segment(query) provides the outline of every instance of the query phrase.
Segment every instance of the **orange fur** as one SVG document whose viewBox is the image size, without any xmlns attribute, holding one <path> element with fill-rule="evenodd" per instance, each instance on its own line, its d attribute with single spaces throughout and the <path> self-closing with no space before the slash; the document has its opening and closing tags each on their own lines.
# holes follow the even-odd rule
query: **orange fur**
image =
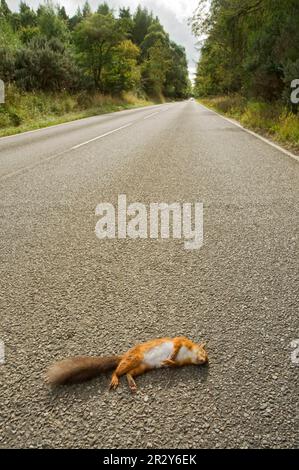
<svg viewBox="0 0 299 470">
<path fill-rule="evenodd" d="M 208 362 L 208 357 L 204 344 L 197 344 L 184 337 L 178 337 L 173 339 L 167 338 L 155 339 L 131 348 L 128 352 L 121 356 L 115 356 L 107 358 L 93 358 L 79 357 L 64 360 L 51 366 L 47 373 L 46 382 L 52 385 L 60 385 L 82 381 L 93 378 L 106 371 L 114 369 L 110 385 L 110 389 L 116 389 L 119 384 L 120 377 L 126 375 L 129 386 L 132 392 L 136 392 L 137 388 L 134 378 L 147 372 L 155 368 L 166 367 L 180 367 L 190 365 L 200 365 Z"/>
<path fill-rule="evenodd" d="M 162 363 L 162 366 L 169 367 L 181 367 L 189 365 L 196 365 L 203 364 L 208 362 L 208 356 L 205 350 L 205 344 L 197 345 L 187 338 L 183 337 L 178 337 L 173 339 L 167 338 L 155 339 L 145 343 L 136 346 L 129 350 L 122 358 L 112 377 L 110 385 L 110 389 L 116 389 L 119 384 L 119 378 L 125 375 L 127 376 L 127 380 L 132 392 L 136 391 L 137 387 L 133 378 L 153 369 L 145 360 L 145 354 L 152 350 L 152 349 L 165 343 L 172 342 L 174 351 L 172 355 Z M 186 358 L 181 360 L 176 359 L 181 347 L 185 347 L 188 351 L 199 351 L 202 356 L 201 361 L 198 357 L 198 362 L 196 362 L 190 358 Z"/>
</svg>

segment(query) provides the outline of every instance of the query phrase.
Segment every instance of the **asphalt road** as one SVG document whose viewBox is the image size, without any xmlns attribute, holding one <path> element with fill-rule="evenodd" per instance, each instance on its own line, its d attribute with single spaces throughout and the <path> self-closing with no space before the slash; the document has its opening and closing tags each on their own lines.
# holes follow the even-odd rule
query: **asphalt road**
<svg viewBox="0 0 299 470">
<path fill-rule="evenodd" d="M 194 102 L 184 102 L 106 115 L 0 140 L 0 285 L 0 339 L 4 341 L 6 361 L 0 368 L 0 447 L 196 448 L 235 447 L 298 447 L 298 403 L 299 367 L 291 362 L 291 342 L 299 337 L 298 312 L 298 185 L 299 167 L 297 162 Z M 136 343 L 158 337 L 185 335 L 196 341 L 206 340 L 210 358 L 209 367 L 157 371 L 136 379 L 140 390 L 136 396 L 130 395 L 125 380 L 116 392 L 108 393 L 109 374 L 87 384 L 52 391 L 44 385 L 42 379 L 45 368 L 56 359 L 78 354 L 99 355 L 123 352 Z M 181 240 L 98 240 L 95 235 L 95 208 L 99 202 L 117 203 L 118 194 L 126 194 L 129 202 L 204 202 L 204 246 L 201 250 L 185 251 Z"/>
</svg>

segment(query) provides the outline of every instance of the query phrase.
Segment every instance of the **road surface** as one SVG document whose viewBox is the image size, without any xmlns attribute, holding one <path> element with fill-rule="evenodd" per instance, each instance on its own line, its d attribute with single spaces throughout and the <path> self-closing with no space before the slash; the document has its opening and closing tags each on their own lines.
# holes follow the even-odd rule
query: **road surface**
<svg viewBox="0 0 299 470">
<path fill-rule="evenodd" d="M 5 347 L 5 364 L 0 366 L 0 447 L 196 448 L 215 447 L 298 447 L 298 401 L 299 367 L 290 360 L 295 347 L 290 344 L 299 337 L 298 318 L 298 163 L 198 104 L 190 101 L 128 111 L 83 120 L 0 140 L 0 219 L 1 223 L 0 270 L 1 338 Z M 185 335 L 196 341 L 206 340 L 210 358 L 209 367 L 157 371 L 136 379 L 140 390 L 136 396 L 130 395 L 125 380 L 115 393 L 108 393 L 109 374 L 87 384 L 51 391 L 42 383 L 44 369 L 56 359 L 79 354 L 100 355 L 122 352 L 139 342 L 157 337 Z M 118 194 L 126 194 L 129 202 L 204 202 L 204 245 L 201 250 L 185 251 L 180 240 L 98 240 L 95 235 L 95 207 L 102 202 L 117 203 Z"/>
</svg>

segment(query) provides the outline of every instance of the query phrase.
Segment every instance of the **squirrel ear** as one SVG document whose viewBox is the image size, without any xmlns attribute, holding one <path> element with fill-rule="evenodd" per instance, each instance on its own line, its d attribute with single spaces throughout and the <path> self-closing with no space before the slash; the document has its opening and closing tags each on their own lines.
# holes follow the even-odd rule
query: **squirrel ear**
<svg viewBox="0 0 299 470">
<path fill-rule="evenodd" d="M 201 343 L 200 346 L 204 349 L 206 349 L 206 343 L 204 342 L 205 343 Z"/>
</svg>

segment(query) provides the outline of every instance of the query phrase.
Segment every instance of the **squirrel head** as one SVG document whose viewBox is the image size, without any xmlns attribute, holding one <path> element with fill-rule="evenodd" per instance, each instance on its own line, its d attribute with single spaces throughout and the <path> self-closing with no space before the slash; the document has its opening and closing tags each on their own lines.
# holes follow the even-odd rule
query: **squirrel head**
<svg viewBox="0 0 299 470">
<path fill-rule="evenodd" d="M 208 355 L 206 349 L 206 344 L 204 343 L 200 343 L 202 344 L 196 345 L 196 364 L 200 365 L 208 363 Z"/>
</svg>

